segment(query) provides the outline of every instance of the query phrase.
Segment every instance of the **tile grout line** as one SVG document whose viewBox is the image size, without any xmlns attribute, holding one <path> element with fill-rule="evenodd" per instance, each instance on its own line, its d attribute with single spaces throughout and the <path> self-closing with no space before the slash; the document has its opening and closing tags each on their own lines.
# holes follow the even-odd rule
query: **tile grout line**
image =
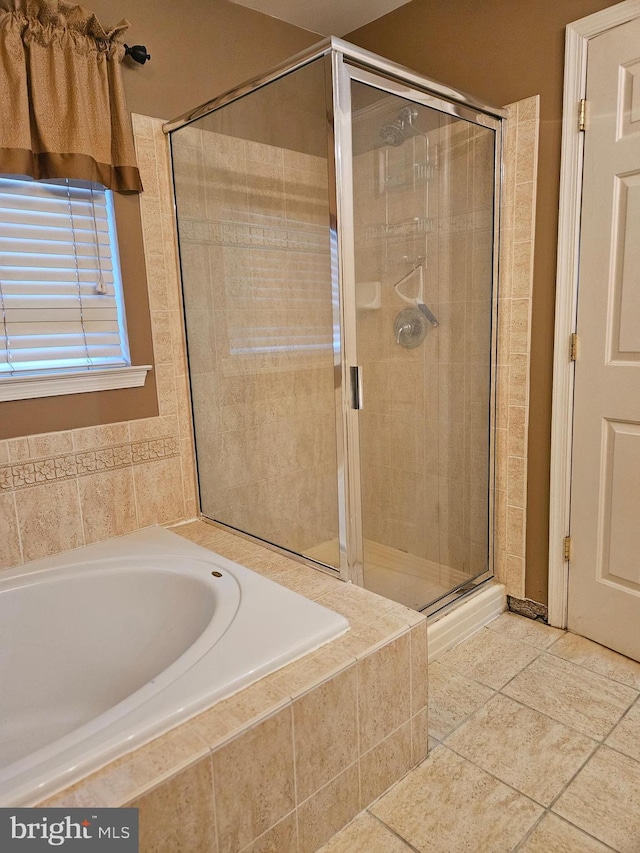
<svg viewBox="0 0 640 853">
<path fill-rule="evenodd" d="M 213 753 L 210 747 L 209 750 L 208 755 L 210 774 L 211 774 L 212 794 L 212 803 L 215 825 L 215 833 L 216 851 L 219 853 L 220 849 L 220 833 L 218 815 L 218 811 L 216 801 L 216 786 L 213 762 Z"/>
<path fill-rule="evenodd" d="M 295 825 L 296 851 L 299 851 L 300 847 L 299 815 L 298 810 L 299 805 L 298 801 L 297 756 L 295 732 L 296 728 L 294 706 L 294 701 L 290 696 L 289 700 L 291 711 L 291 732 L 292 742 L 293 768 L 294 796 L 294 801 Z"/>
<path fill-rule="evenodd" d="M 270 827 L 253 840 L 239 850 L 238 853 L 248 853 L 258 841 L 265 838 L 274 828 L 284 822 L 288 818 L 293 815 L 296 819 L 296 844 L 297 842 L 297 809 L 295 808 L 288 812 Z M 298 848 L 296 845 L 296 851 L 292 851 L 289 853 L 297 853 Z"/>
<path fill-rule="evenodd" d="M 484 768 L 483 768 L 478 765 L 473 761 L 461 755 L 454 750 L 450 747 L 448 747 L 444 742 L 439 745 L 449 750 L 449 752 L 459 758 L 464 762 L 466 762 L 477 769 L 482 773 L 486 775 L 495 780 L 498 784 L 503 786 L 509 789 L 519 796 L 527 800 L 538 808 L 542 809 L 542 813 L 538 819 L 536 819 L 535 826 L 542 819 L 547 810 L 543 805 L 528 795 L 522 792 L 517 789 L 512 785 L 500 779 L 492 773 Z M 376 818 L 384 825 L 387 826 L 380 818 Z M 523 839 L 520 839 L 518 842 L 519 845 Z M 428 756 L 425 762 L 429 760 Z M 381 799 L 383 795 L 377 799 Z M 377 817 L 374 813 L 373 817 Z M 404 838 L 402 840 L 407 843 Z M 419 851 L 416 853 L 420 853 Z"/>
<path fill-rule="evenodd" d="M 538 807 L 545 811 L 548 809 L 543 804 L 536 800 L 531 796 L 526 794 L 514 787 L 514 785 L 501 779 L 493 773 L 477 764 L 476 762 L 457 752 L 456 750 L 444 743 L 440 745 L 449 750 L 453 754 L 485 774 L 496 780 L 499 784 L 503 785 L 511 790 L 521 797 L 525 798 Z"/>
<path fill-rule="evenodd" d="M 490 775 L 494 775 L 458 751 L 447 742 L 449 737 L 456 731 L 468 722 L 481 710 L 498 695 L 502 696 L 507 699 L 514 702 L 519 705 L 543 716 L 553 723 L 561 725 L 573 732 L 592 741 L 595 745 L 591 753 L 580 766 L 570 779 L 552 801 L 548 807 L 546 807 L 539 803 L 543 808 L 551 809 L 559 797 L 565 792 L 567 788 L 575 778 L 595 755 L 603 745 L 611 749 L 639 764 L 640 762 L 623 752 L 605 743 L 606 740 L 617 726 L 636 703 L 639 700 L 635 699 L 613 726 L 601 739 L 588 735 L 565 722 L 560 721 L 518 699 L 515 699 L 507 694 L 502 693 L 502 689 L 497 691 L 450 731 L 443 740 L 439 741 L 439 745 L 445 746 L 457 755 L 473 764 Z M 522 669 L 522 672 L 538 658 Z M 511 682 L 506 682 L 505 686 Z M 499 781 L 503 781 L 496 777 Z"/>
<path fill-rule="evenodd" d="M 544 712 L 534 708 L 523 701 L 514 699 L 502 691 L 515 679 L 542 657 L 546 655 L 561 659 L 568 663 L 572 663 L 576 670 L 593 676 L 593 675 L 634 690 L 635 688 L 611 678 L 593 672 L 593 671 L 551 653 L 550 650 L 562 637 L 558 637 L 551 645 L 543 649 L 538 649 L 539 654 L 523 667 L 499 688 L 494 688 L 449 665 L 442 659 L 436 662 L 446 669 L 449 669 L 458 674 L 481 686 L 494 691 L 493 695 L 486 700 L 448 732 L 445 737 L 440 740 L 436 738 L 440 743 L 444 743 L 450 736 L 455 731 L 467 721 L 498 694 L 504 695 L 507 698 L 511 699 L 528 708 L 542 714 L 549 719 L 557 723 L 559 722 L 574 731 L 600 744 L 600 739 L 584 733 L 567 724 L 557 720 Z M 621 722 L 631 709 L 640 699 L 640 692 L 636 691 L 638 695 L 631 703 L 607 734 L 603 736 L 602 742 L 608 738 L 617 725 Z M 515 640 L 518 642 L 522 642 L 526 645 L 530 645 L 534 648 L 539 648 L 522 640 Z M 495 630 L 494 633 L 500 633 Z"/>
<path fill-rule="evenodd" d="M 433 738 L 436 744 L 432 752 L 439 746 L 444 746 L 451 752 L 516 793 L 541 809 L 541 814 L 511 850 L 523 850 L 527 842 L 546 817 L 551 814 L 557 819 L 601 844 L 606 850 L 615 850 L 576 823 L 551 810 L 560 798 L 584 769 L 605 746 L 636 764 L 640 764 L 636 759 L 604 742 L 640 701 L 640 693 L 636 688 L 583 666 L 552 652 L 552 647 L 564 637 L 566 633 L 543 649 L 518 638 L 505 638 L 537 649 L 538 654 L 498 689 L 486 685 L 456 668 L 442 664 L 444 671 L 449 670 L 472 682 L 492 691 L 491 695 L 472 712 L 451 729 L 443 739 Z M 459 753 L 446 742 L 452 734 L 476 715 L 498 694 L 518 705 L 544 717 L 554 724 L 563 726 L 590 742 L 593 746 L 590 753 L 547 806 L 543 805 L 531 797 Z M 524 672 L 543 656 L 564 661 L 573 665 L 576 673 L 580 672 L 587 683 L 592 676 L 613 686 L 627 687 L 636 694 L 625 709 L 616 715 L 616 722 L 600 737 L 594 737 L 576 729 L 562 720 L 558 720 L 520 700 L 507 695 L 503 691 L 516 677 Z M 389 792 L 385 792 L 365 810 L 412 851 L 417 851 L 414 847 L 369 809 Z"/>
<path fill-rule="evenodd" d="M 501 691 L 497 691 L 496 695 L 500 695 L 507 699 L 516 703 L 546 718 L 556 724 L 561 725 L 568 729 L 573 733 L 577 734 L 594 742 L 597 746 L 601 745 L 601 740 L 578 729 L 568 723 L 557 719 L 551 716 L 547 713 L 536 708 L 520 699 L 516 699 Z"/>
<path fill-rule="evenodd" d="M 640 691 L 638 694 L 624 711 L 611 728 L 602 738 L 602 744 L 605 745 L 606 740 L 610 737 L 613 732 L 617 727 L 624 719 L 632 708 L 637 704 L 640 697 Z"/>
<path fill-rule="evenodd" d="M 452 666 L 448 665 L 444 661 L 446 654 L 436 662 L 446 669 L 448 669 L 465 678 L 485 688 L 493 691 L 493 695 L 489 697 L 468 715 L 458 723 L 439 741 L 441 744 L 445 742 L 447 738 L 497 695 L 515 678 L 519 675 L 543 655 L 547 650 L 538 647 L 530 643 L 518 639 L 514 642 L 521 642 L 525 645 L 538 649 L 538 655 L 526 664 L 506 682 L 500 688 L 496 688 L 479 681 L 466 673 L 459 670 Z M 498 631 L 493 630 L 487 625 L 485 628 L 500 636 L 504 636 Z M 481 632 L 478 632 L 467 640 L 470 640 Z"/>
<path fill-rule="evenodd" d="M 81 533 L 82 537 L 82 544 L 84 547 L 87 543 L 86 539 L 85 524 L 85 512 L 83 511 L 82 500 L 80 492 L 79 478 L 77 478 L 75 482 L 75 492 L 77 497 L 78 505 L 78 509 Z"/>
<path fill-rule="evenodd" d="M 551 812 L 550 808 L 547 808 L 533 826 L 518 843 L 516 847 L 513 849 L 513 853 L 517 853 L 523 850 L 526 843 L 531 837 L 546 817 L 551 816 L 555 817 L 565 823 L 572 828 L 577 829 L 612 853 L 620 853 L 616 849 L 609 846 L 593 835 L 555 812 Z"/>
<path fill-rule="evenodd" d="M 639 765 L 640 767 L 640 760 L 633 757 L 624 752 L 620 749 L 604 742 L 601 745 L 623 757 Z"/>
<path fill-rule="evenodd" d="M 520 840 L 513 849 L 512 853 L 522 850 L 523 846 L 529 839 L 544 820 L 550 812 L 546 808 L 539 817 L 534 823 L 532 827 L 528 830 Z"/>
<path fill-rule="evenodd" d="M 481 704 L 472 712 L 455 726 L 440 742 L 444 743 L 448 737 L 490 701 L 498 694 L 502 694 L 503 689 L 544 654 L 545 650 L 539 650 L 538 655 L 526 664 L 499 688 L 495 688 L 477 680 L 470 676 L 466 673 L 447 665 L 446 663 L 442 663 L 442 658 L 438 661 L 445 669 L 449 669 L 456 673 L 485 688 L 493 691 L 493 695 L 486 700 Z M 537 648 L 533 645 L 532 648 Z"/>
<path fill-rule="evenodd" d="M 545 651 L 541 651 L 541 654 L 535 658 L 507 682 L 497 691 L 508 698 L 514 698 L 503 692 L 504 688 L 542 657 L 548 655 L 553 658 L 572 665 L 576 671 L 585 674 L 587 677 L 594 676 L 612 684 L 621 686 L 633 691 L 638 694 L 624 711 L 611 728 L 602 738 L 587 734 L 566 723 L 563 724 L 575 731 L 600 743 L 610 736 L 613 730 L 626 715 L 640 697 L 640 692 L 630 686 L 601 675 L 556 655 L 550 655 Z M 514 700 L 547 716 L 551 716 L 537 709 L 522 700 Z M 562 722 L 557 719 L 556 722 Z"/>
<path fill-rule="evenodd" d="M 598 742 L 593 750 L 571 777 L 568 782 L 563 785 L 559 793 L 553 798 L 548 806 L 546 806 L 531 796 L 521 791 L 512 784 L 503 780 L 490 771 L 476 763 L 474 760 L 456 751 L 453 747 L 444 742 L 440 744 L 462 759 L 493 778 L 500 783 L 508 787 L 520 795 L 530 800 L 543 809 L 545 813 L 550 812 L 552 808 L 576 777 L 596 754 L 599 750 L 602 744 Z M 549 718 L 554 722 L 559 722 Z"/>
<path fill-rule="evenodd" d="M 395 837 L 402 841 L 412 853 L 420 853 L 420 851 L 406 840 L 403 836 L 390 827 L 381 819 L 376 815 L 367 809 L 365 813 L 370 815 L 374 820 L 382 826 Z"/>
<path fill-rule="evenodd" d="M 521 706 L 540 714 L 556 724 L 560 722 L 542 712 L 508 696 L 502 693 L 503 688 L 524 671 L 543 655 L 547 653 L 548 649 L 541 649 L 539 654 L 503 685 L 500 689 L 496 690 L 492 696 L 479 706 L 453 729 L 449 732 L 440 744 L 477 768 L 513 790 L 520 795 L 526 797 L 543 809 L 543 812 L 531 828 L 519 842 L 514 850 L 519 848 L 544 818 L 558 799 L 579 773 L 597 752 L 601 746 L 601 742 L 594 738 L 588 738 L 596 744 L 593 750 L 557 795 L 548 806 L 544 805 L 493 774 L 472 760 L 458 752 L 451 746 L 447 743 L 447 739 L 464 724 L 468 722 L 483 708 L 499 694 Z M 571 727 L 566 726 L 584 737 L 590 737 L 581 732 L 579 732 Z M 562 726 L 567 724 L 560 723 Z M 480 684 L 482 682 L 475 682 Z M 459 673 L 465 675 L 465 673 Z"/>
<path fill-rule="evenodd" d="M 560 818 L 572 826 L 578 829 L 608 847 L 602 839 L 598 838 L 581 826 L 564 816 L 552 810 L 559 800 L 564 795 L 570 786 L 589 763 L 598 753 L 604 744 L 600 742 L 597 747 L 585 762 L 581 766 L 566 784 L 550 804 L 547 810 L 550 813 Z"/>
<path fill-rule="evenodd" d="M 608 844 L 599 839 L 591 833 L 581 827 L 578 827 L 566 818 L 554 812 L 552 814 L 556 817 L 569 825 L 569 826 L 578 828 L 582 832 L 590 838 L 596 841 L 604 846 L 608 850 L 612 851 L 612 853 L 620 853 L 616 849 L 612 847 Z"/>
<path fill-rule="evenodd" d="M 625 719 L 636 705 L 640 708 L 640 692 L 637 698 L 635 699 L 622 715 L 618 721 L 603 739 L 602 744 L 612 750 L 640 764 L 640 760 L 630 755 L 617 747 L 611 745 L 606 742 L 616 729 Z"/>
<path fill-rule="evenodd" d="M 500 691 L 494 690 L 493 694 L 489 697 L 453 727 L 442 739 L 434 738 L 439 744 L 443 745 L 450 736 L 473 717 L 477 712 L 483 708 L 493 699 Z M 492 687 L 487 689 L 493 689 Z"/>
<path fill-rule="evenodd" d="M 501 691 L 496 691 L 493 697 L 486 701 L 483 706 L 479 706 L 478 711 L 494 698 L 498 695 L 515 703 L 544 717 L 557 725 L 563 726 L 572 732 L 590 740 L 596 744 L 593 751 L 594 753 L 599 746 L 604 744 L 604 739 L 603 741 L 591 735 L 588 735 L 565 722 L 558 720 L 546 713 L 535 708 L 523 701 L 502 693 Z M 467 721 L 477 713 L 475 712 L 467 718 Z"/>
<path fill-rule="evenodd" d="M 611 749 L 603 741 L 598 743 L 597 747 L 593 752 L 583 763 L 550 804 L 548 808 L 551 810 L 556 805 L 558 801 L 566 792 L 569 787 L 575 780 L 578 775 L 584 770 L 586 766 L 601 750 L 604 747 Z M 640 766 L 640 763 L 622 753 L 617 750 L 612 750 L 621 755 L 622 755 Z"/>
<path fill-rule="evenodd" d="M 544 655 L 547 655 L 555 659 L 560 660 L 574 667 L 576 670 L 593 677 L 603 679 L 608 682 L 625 687 L 636 692 L 640 697 L 640 690 L 626 683 L 594 671 L 552 652 L 551 649 L 563 638 L 561 636 L 548 647 L 543 649 L 539 649 L 539 654 L 527 664 L 517 673 L 498 689 L 499 693 L 519 675 L 531 666 Z M 527 644 L 526 641 L 518 640 L 515 642 L 522 642 L 526 645 L 533 645 L 531 644 Z M 565 632 L 565 636 L 570 632 Z M 483 682 L 477 682 L 481 684 Z"/>
<path fill-rule="evenodd" d="M 582 670 L 591 674 L 591 675 L 598 676 L 614 683 L 619 684 L 637 692 L 640 694 L 640 688 L 612 676 L 598 672 L 582 664 L 576 662 L 559 654 L 552 652 L 551 650 L 555 643 L 547 650 L 551 656 L 572 664 Z M 631 658 L 627 658 L 633 663 L 635 663 Z M 626 656 L 620 655 L 624 658 L 627 659 Z M 573 632 L 567 632 L 568 635 Z M 582 635 L 576 635 L 573 635 L 579 637 Z"/>
<path fill-rule="evenodd" d="M 15 493 L 15 490 L 12 495 L 12 501 L 15 519 L 20 557 L 20 565 L 23 565 L 25 561 L 24 558 L 24 548 L 22 539 L 23 539 L 22 533 L 20 527 L 20 520 Z"/>
<path fill-rule="evenodd" d="M 595 675 L 600 677 L 613 684 L 629 687 L 628 685 L 593 671 L 553 654 L 550 650 L 563 637 L 559 637 L 554 642 L 544 649 L 541 649 L 539 654 L 503 685 L 500 689 L 495 691 L 493 696 L 488 699 L 453 729 L 449 732 L 440 745 L 445 746 L 452 752 L 477 767 L 483 772 L 487 773 L 501 783 L 506 785 L 511 788 L 519 794 L 526 797 L 528 796 L 502 780 L 485 769 L 476 764 L 474 761 L 459 753 L 446 742 L 449 737 L 461 726 L 468 721 L 492 700 L 495 696 L 499 694 L 546 717 L 555 723 L 559 723 L 576 732 L 584 737 L 588 737 L 591 741 L 595 743 L 595 747 L 588 757 L 584 761 L 572 776 L 565 784 L 550 804 L 546 807 L 529 796 L 528 798 L 544 809 L 542 814 L 531 828 L 519 842 L 514 850 L 522 849 L 522 846 L 540 824 L 547 814 L 552 814 L 585 834 L 603 844 L 604 842 L 584 830 L 582 827 L 575 824 L 553 811 L 552 809 L 559 799 L 566 791 L 576 778 L 600 750 L 604 746 L 608 746 L 605 741 L 638 701 L 640 694 L 630 704 L 617 720 L 610 730 L 601 738 L 594 738 L 581 732 L 566 724 L 551 717 L 547 714 L 534 708 L 507 695 L 502 693 L 502 690 L 518 676 L 531 666 L 544 655 L 548 655 L 555 658 L 559 658 L 568 663 L 572 663 L 575 668 L 586 675 Z M 618 750 L 615 751 L 626 757 L 631 758 Z M 468 678 L 466 673 L 458 673 Z M 459 672 L 452 667 L 449 668 L 454 671 Z M 470 678 L 471 682 L 476 680 Z M 482 682 L 475 682 L 481 685 Z M 614 749 L 612 746 L 607 748 Z M 446 663 L 444 667 L 446 670 Z"/>
<path fill-rule="evenodd" d="M 443 742 L 439 745 L 445 746 L 452 752 L 473 765 L 519 793 L 528 798 L 546 810 L 550 810 L 557 800 L 579 773 L 597 752 L 602 744 L 587 736 L 582 733 L 572 729 L 571 731 L 592 741 L 595 745 L 592 751 L 569 780 L 547 806 L 537 800 L 532 796 L 521 791 L 510 783 L 505 781 L 489 770 L 479 764 L 473 759 L 456 750 L 456 748 L 448 743 Z M 541 714 L 554 723 L 558 725 L 566 725 L 545 715 L 509 697 L 504 697 L 515 702 L 525 708 Z"/>
</svg>

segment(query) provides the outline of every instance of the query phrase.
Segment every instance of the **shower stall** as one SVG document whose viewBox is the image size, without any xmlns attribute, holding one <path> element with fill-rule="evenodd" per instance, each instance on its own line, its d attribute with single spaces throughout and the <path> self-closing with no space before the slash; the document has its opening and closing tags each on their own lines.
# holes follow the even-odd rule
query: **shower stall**
<svg viewBox="0 0 640 853">
<path fill-rule="evenodd" d="M 200 499 L 202 516 L 416 609 L 434 612 L 492 575 L 497 257 L 501 128 L 504 112 L 333 37 L 268 74 L 219 97 L 166 125 L 171 145 Z"/>
</svg>

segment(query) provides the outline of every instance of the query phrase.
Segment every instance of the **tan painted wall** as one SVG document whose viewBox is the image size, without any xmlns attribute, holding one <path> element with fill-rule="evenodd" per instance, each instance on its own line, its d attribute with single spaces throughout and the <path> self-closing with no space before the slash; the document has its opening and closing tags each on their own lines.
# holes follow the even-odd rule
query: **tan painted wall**
<svg viewBox="0 0 640 853">
<path fill-rule="evenodd" d="M 531 411 L 529 438 L 530 465 L 527 517 L 527 596 L 540 601 L 546 600 L 549 449 L 552 366 L 553 319 L 562 90 L 564 27 L 571 21 L 614 4 L 613 0 L 530 0 L 525 4 L 508 0 L 416 0 L 347 37 L 355 43 L 500 105 L 536 94 L 541 94 L 541 129 L 532 332 Z M 127 35 L 128 43 L 145 42 L 153 58 L 146 66 L 125 66 L 124 83 L 130 110 L 168 119 L 262 71 L 318 40 L 318 36 L 223 0 L 192 0 L 188 5 L 156 0 L 93 0 L 91 7 L 106 25 L 126 17 L 133 23 Z M 80 398 L 99 395 L 78 395 L 62 408 L 78 416 L 78 423 L 57 421 L 53 403 L 39 400 L 19 411 L 24 424 L 5 433 L 16 435 L 120 421 L 135 417 L 127 392 L 111 392 L 109 406 L 94 405 L 90 399 L 80 420 Z M 0 406 L 0 422 L 14 422 L 14 416 Z"/>
<path fill-rule="evenodd" d="M 88 5 L 107 29 L 125 17 L 132 23 L 125 40 L 128 44 L 145 43 L 153 59 L 142 67 L 126 60 L 123 65 L 123 77 L 128 107 L 131 112 L 169 119 L 266 70 L 306 47 L 320 40 L 319 36 L 224 0 L 191 0 L 186 4 L 156 0 L 93 0 Z M 155 377 L 152 373 L 143 388 L 0 403 L 0 439 L 95 426 L 156 416 L 158 412 Z M 126 291 L 128 328 L 134 363 L 146 364 L 152 361 L 149 309 L 138 201 L 132 197 L 120 197 L 116 205 L 124 285 Z"/>
<path fill-rule="evenodd" d="M 345 37 L 349 41 L 501 106 L 539 93 L 541 114 L 533 298 L 529 456 L 530 461 L 527 503 L 527 597 L 544 602 L 547 598 L 549 479 L 553 331 L 564 49 L 564 29 L 568 23 L 614 4 L 613 0 L 529 0 L 520 3 L 509 0 L 416 0 Z"/>
<path fill-rule="evenodd" d="M 140 200 L 146 276 L 149 285 L 147 314 L 152 328 L 153 356 L 158 392 L 158 416 L 18 437 L 0 441 L 0 570 L 123 534 L 154 524 L 165 524 L 193 517 L 197 511 L 190 407 L 187 384 L 177 263 L 174 249 L 168 149 L 159 121 L 136 115 L 136 147 L 145 190 Z M 36 419 L 30 433 L 41 425 Z"/>
<path fill-rule="evenodd" d="M 309 32 L 225 0 L 190 0 L 184 3 L 173 0 L 92 0 L 87 4 L 104 24 L 113 24 L 124 18 L 132 23 L 125 40 L 128 44 L 144 43 L 153 59 L 142 67 L 127 60 L 123 81 L 130 111 L 166 119 L 171 119 L 261 73 L 323 38 L 317 34 Z"/>
</svg>

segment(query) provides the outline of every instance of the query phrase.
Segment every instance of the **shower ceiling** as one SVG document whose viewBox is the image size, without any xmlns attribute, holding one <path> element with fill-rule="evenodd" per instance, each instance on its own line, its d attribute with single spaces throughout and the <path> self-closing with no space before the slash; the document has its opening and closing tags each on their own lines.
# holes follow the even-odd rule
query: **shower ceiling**
<svg viewBox="0 0 640 853">
<path fill-rule="evenodd" d="M 342 0 L 285 0 L 231 0 L 236 3 L 322 35 L 342 36 L 376 19 L 409 2 L 409 0 L 351 0 L 347 3 Z"/>
</svg>

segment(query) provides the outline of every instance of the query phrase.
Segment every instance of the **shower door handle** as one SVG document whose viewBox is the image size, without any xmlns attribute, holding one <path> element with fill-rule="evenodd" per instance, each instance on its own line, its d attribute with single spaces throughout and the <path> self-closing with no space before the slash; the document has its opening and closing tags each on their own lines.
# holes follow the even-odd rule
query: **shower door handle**
<svg viewBox="0 0 640 853">
<path fill-rule="evenodd" d="M 360 366 L 350 366 L 351 392 L 351 408 L 355 410 L 361 410 L 363 407 L 363 402 L 362 379 Z"/>
</svg>

